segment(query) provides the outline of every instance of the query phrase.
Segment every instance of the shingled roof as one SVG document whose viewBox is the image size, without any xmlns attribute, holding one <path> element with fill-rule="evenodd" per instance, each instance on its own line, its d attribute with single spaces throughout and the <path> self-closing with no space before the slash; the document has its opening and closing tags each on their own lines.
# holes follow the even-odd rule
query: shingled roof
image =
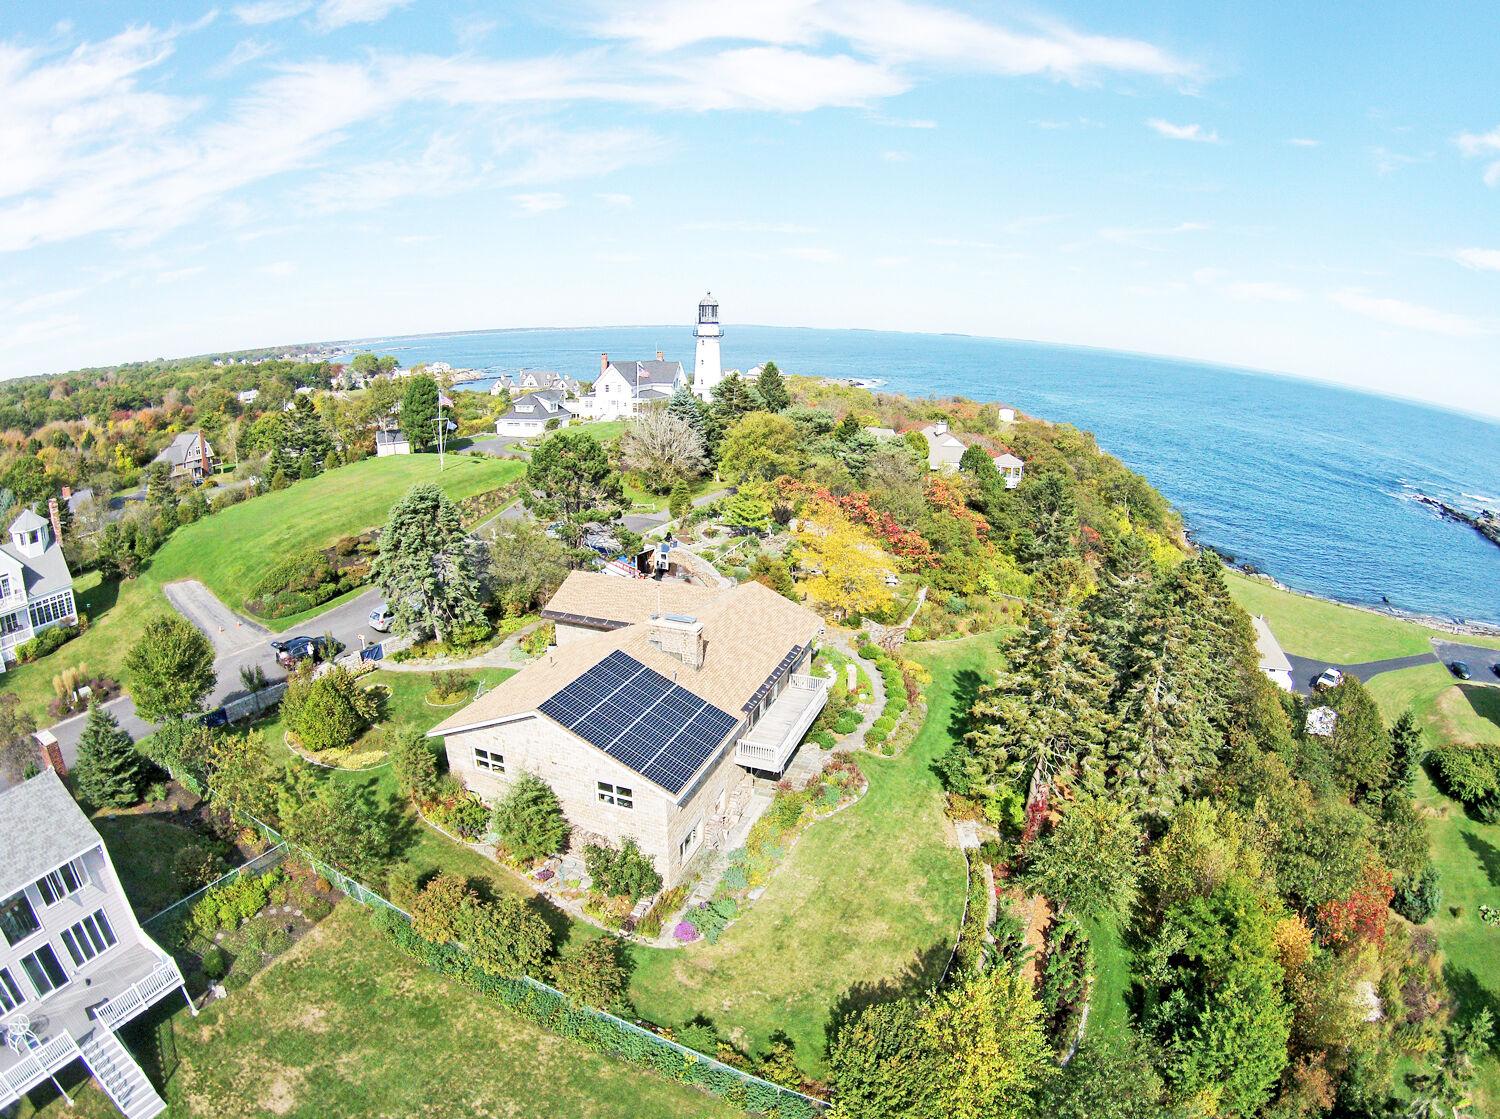
<svg viewBox="0 0 1500 1119">
<path fill-rule="evenodd" d="M 0 875 L 0 897 L 6 897 L 100 843 L 100 837 L 54 771 L 48 769 L 0 794 Z"/>
</svg>

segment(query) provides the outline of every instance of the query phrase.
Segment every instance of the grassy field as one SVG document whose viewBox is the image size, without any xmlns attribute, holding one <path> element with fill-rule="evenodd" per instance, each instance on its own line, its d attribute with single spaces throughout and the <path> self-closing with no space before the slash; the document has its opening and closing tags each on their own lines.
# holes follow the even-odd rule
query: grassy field
<svg viewBox="0 0 1500 1119">
<path fill-rule="evenodd" d="M 1396 618 L 1285 591 L 1232 572 L 1228 575 L 1231 594 L 1239 605 L 1253 615 L 1263 615 L 1283 648 L 1289 653 L 1346 664 L 1431 652 L 1430 637 L 1458 640 L 1455 635 Z M 1500 648 L 1500 638 L 1463 637 L 1465 643 Z"/>
<path fill-rule="evenodd" d="M 368 459 L 231 507 L 175 532 L 136 580 L 100 584 L 96 574 L 79 579 L 80 605 L 93 622 L 89 630 L 45 659 L 7 671 L 0 688 L 15 692 L 43 726 L 50 722 L 44 707 L 52 695 L 52 678 L 64 668 L 84 663 L 92 670 L 119 678 L 124 657 L 149 621 L 171 611 L 160 588 L 166 583 L 190 577 L 204 581 L 230 608 L 241 609 L 245 598 L 271 565 L 284 558 L 382 524 L 391 505 L 417 482 L 436 481 L 454 499 L 493 489 L 518 477 L 524 466 L 518 462 L 473 456 L 452 456 L 440 475 L 435 455 L 415 455 Z M 272 629 L 286 629 L 306 619 L 303 614 L 268 623 Z"/>
<path fill-rule="evenodd" d="M 1132 980 L 1130 954 L 1123 941 L 1122 934 L 1115 917 L 1105 917 L 1086 921 L 1085 925 L 1094 953 L 1094 985 L 1090 998 L 1090 1008 L 1087 1029 L 1089 1036 L 1102 1036 L 1121 1030 L 1128 1021 L 1126 995 Z"/>
<path fill-rule="evenodd" d="M 773 1032 L 782 1030 L 795 1042 L 798 1062 L 812 1076 L 825 1074 L 828 1026 L 838 1011 L 891 991 L 922 988 L 934 980 L 949 956 L 964 903 L 964 859 L 949 839 L 942 792 L 930 763 L 949 744 L 950 720 L 998 655 L 993 637 L 911 649 L 933 672 L 928 720 L 910 750 L 894 759 L 858 756 L 871 788 L 862 801 L 834 817 L 809 827 L 771 878 L 764 895 L 712 946 L 702 943 L 680 950 L 637 950 L 632 996 L 644 1017 L 676 1027 L 703 1013 L 744 1049 L 760 1052 Z"/>
<path fill-rule="evenodd" d="M 172 1119 L 220 1119 L 226 1115 L 310 1119 L 500 1116 L 517 1119 L 575 1116 L 593 1119 L 672 1119 L 687 1115 L 724 1119 L 744 1113 L 706 1094 L 603 1056 L 540 1029 L 402 955 L 374 928 L 366 911 L 345 901 L 317 929 L 244 987 L 192 1019 L 173 999 L 126 1039 L 166 1095 Z M 118 1119 L 102 1093 L 90 1085 L 73 1111 L 54 1099 L 39 1113 L 49 1118 Z"/>
</svg>

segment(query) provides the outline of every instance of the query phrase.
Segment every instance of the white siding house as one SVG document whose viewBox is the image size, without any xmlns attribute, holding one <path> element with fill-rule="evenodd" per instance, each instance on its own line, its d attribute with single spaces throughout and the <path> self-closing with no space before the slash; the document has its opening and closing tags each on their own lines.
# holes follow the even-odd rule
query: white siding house
<svg viewBox="0 0 1500 1119">
<path fill-rule="evenodd" d="M 0 942 L 0 1091 L 0 1110 L 16 1103 L 23 1095 L 76 1060 L 83 1061 L 127 1119 L 149 1119 L 165 1110 L 165 1104 L 114 1032 L 168 994 L 186 991 L 178 966 L 138 924 L 103 842 L 55 772 L 48 770 L 0 794 Z"/>
<path fill-rule="evenodd" d="M 565 427 L 572 421 L 573 413 L 568 404 L 565 391 L 560 389 L 532 391 L 515 398 L 510 410 L 498 417 L 496 424 L 496 435 L 523 436 L 534 436 L 543 434 L 548 428 L 549 423 L 555 428 Z"/>
<path fill-rule="evenodd" d="M 55 625 L 76 623 L 77 617 L 71 575 L 60 543 L 54 539 L 50 522 L 28 509 L 15 518 L 8 530 L 8 540 L 0 545 L 0 671 L 15 659 L 15 649 L 38 633 Z"/>
</svg>

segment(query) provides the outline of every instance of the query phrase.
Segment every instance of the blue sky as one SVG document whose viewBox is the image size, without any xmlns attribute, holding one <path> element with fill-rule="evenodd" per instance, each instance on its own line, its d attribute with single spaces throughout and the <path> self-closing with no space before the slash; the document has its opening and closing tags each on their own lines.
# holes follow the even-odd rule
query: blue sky
<svg viewBox="0 0 1500 1119">
<path fill-rule="evenodd" d="M 925 4 L 896 0 L 520 5 L 377 0 L 253 0 L 216 7 L 180 2 L 116 4 L 7 5 L 0 15 L 0 376 L 59 371 L 79 365 L 318 339 L 490 327 L 668 323 L 686 320 L 704 288 L 721 296 L 727 321 L 965 332 L 1157 352 L 1285 371 L 1500 416 L 1500 10 L 1491 5 L 1167 3 Z"/>
</svg>

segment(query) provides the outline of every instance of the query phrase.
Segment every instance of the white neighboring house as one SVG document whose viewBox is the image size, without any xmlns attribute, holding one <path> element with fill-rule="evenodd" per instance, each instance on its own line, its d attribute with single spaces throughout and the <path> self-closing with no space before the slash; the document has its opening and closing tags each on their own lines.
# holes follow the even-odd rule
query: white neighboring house
<svg viewBox="0 0 1500 1119">
<path fill-rule="evenodd" d="M 240 390 L 236 395 L 238 402 L 243 405 L 247 405 L 255 403 L 259 399 L 260 391 L 257 387 L 246 390 Z"/>
<path fill-rule="evenodd" d="M 496 434 L 504 436 L 536 436 L 545 433 L 548 423 L 555 421 L 554 428 L 566 427 L 573 418 L 573 413 L 566 405 L 566 393 L 561 388 L 529 392 L 515 399 L 510 410 L 496 419 Z"/>
<path fill-rule="evenodd" d="M 677 389 L 689 383 L 681 362 L 665 360 L 663 352 L 658 351 L 655 360 L 635 361 L 612 361 L 607 353 L 600 354 L 600 371 L 591 392 L 576 402 L 576 409 L 583 418 L 605 421 L 627 418 L 639 414 L 640 408 L 667 401 Z"/>
<path fill-rule="evenodd" d="M 388 457 L 398 455 L 408 455 L 412 453 L 411 445 L 406 435 L 398 429 L 392 430 L 380 429 L 375 432 L 375 444 L 377 457 Z"/>
<path fill-rule="evenodd" d="M 1293 679 L 1293 666 L 1267 624 L 1263 616 L 1258 615 L 1251 618 L 1255 634 L 1260 670 L 1281 689 L 1290 692 L 1294 690 Z"/>
<path fill-rule="evenodd" d="M 939 421 L 920 429 L 920 433 L 928 443 L 928 464 L 930 469 L 935 471 L 952 472 L 957 471 L 966 445 L 950 432 L 947 422 Z"/>
<path fill-rule="evenodd" d="M 999 422 L 1007 424 L 1014 423 L 1016 419 L 1016 413 L 1014 409 L 1009 407 L 1000 407 L 998 411 Z"/>
<path fill-rule="evenodd" d="M 101 838 L 51 769 L 0 794 L 0 967 L 0 1110 L 17 1103 L 24 1094 L 80 1058 L 127 1119 L 151 1119 L 167 1107 L 114 1032 L 169 994 L 186 991 L 178 965 L 139 926 Z"/>
<path fill-rule="evenodd" d="M 9 540 L 0 544 L 0 668 L 14 661 L 16 647 L 53 625 L 75 623 L 77 619 L 71 576 L 61 545 L 53 536 L 52 524 L 27 508 L 14 519 L 8 530 Z"/>
<path fill-rule="evenodd" d="M 1017 488 L 1022 482 L 1024 475 L 1024 461 L 1009 451 L 993 457 L 993 462 L 996 468 L 1004 478 L 1007 490 Z"/>
</svg>

